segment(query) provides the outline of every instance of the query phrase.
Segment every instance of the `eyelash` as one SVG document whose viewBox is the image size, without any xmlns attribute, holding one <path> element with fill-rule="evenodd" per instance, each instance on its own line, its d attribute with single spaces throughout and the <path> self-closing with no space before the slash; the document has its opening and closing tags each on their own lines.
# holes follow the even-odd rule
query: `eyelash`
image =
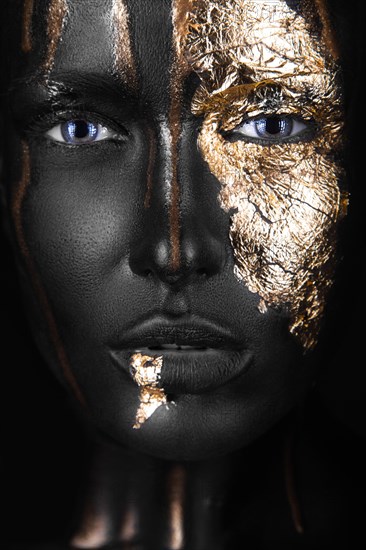
<svg viewBox="0 0 366 550">
<path fill-rule="evenodd" d="M 82 121 L 95 126 L 101 129 L 107 130 L 111 132 L 111 137 L 106 139 L 92 141 L 83 143 L 84 147 L 87 145 L 92 145 L 101 141 L 125 141 L 129 133 L 125 128 L 106 118 L 94 113 L 83 111 L 68 111 L 39 116 L 30 121 L 26 129 L 26 133 L 35 137 L 40 137 L 45 138 L 56 143 L 60 143 L 65 146 L 72 147 L 77 147 L 81 144 L 70 143 L 56 139 L 52 136 L 50 136 L 50 132 L 54 131 L 63 124 L 74 121 Z"/>
<path fill-rule="evenodd" d="M 251 118 L 243 119 L 241 123 L 233 129 L 229 131 L 222 131 L 221 133 L 225 139 L 231 142 L 240 141 L 245 141 L 260 144 L 266 146 L 277 144 L 303 142 L 313 138 L 316 128 L 314 120 L 306 120 L 300 117 L 280 114 L 274 115 L 261 115 Z M 262 126 L 262 129 L 271 122 L 275 124 L 281 124 L 282 128 L 285 123 L 289 124 L 290 134 L 293 130 L 295 135 L 286 135 L 282 137 L 271 137 L 271 132 L 274 136 L 276 132 L 272 132 L 266 129 L 268 135 L 265 137 L 258 136 L 258 126 Z M 243 131 L 246 125 L 247 134 Z M 257 135 L 253 135 L 256 130 Z"/>
<path fill-rule="evenodd" d="M 39 137 L 40 134 L 48 140 L 70 147 L 90 146 L 103 141 L 125 141 L 128 135 L 128 131 L 124 128 L 96 114 L 83 111 L 76 111 L 74 112 L 63 112 L 55 115 L 55 112 L 50 116 L 39 117 L 28 125 L 28 133 L 32 134 Z M 241 141 L 256 143 L 266 146 L 285 143 L 294 143 L 306 141 L 313 138 L 316 129 L 314 120 L 306 120 L 300 117 L 279 114 L 273 115 L 260 116 L 245 119 L 235 128 L 229 131 L 221 131 L 221 133 L 226 140 L 230 142 Z M 241 131 L 245 125 L 263 123 L 271 119 L 284 120 L 293 124 L 301 124 L 305 127 L 292 136 L 278 137 L 273 138 L 269 137 L 265 138 L 246 134 Z M 100 132 L 106 134 L 106 136 L 98 139 L 76 143 L 68 142 L 65 138 L 62 131 L 62 125 L 78 121 L 82 121 L 87 124 L 95 127 Z M 58 131 L 60 139 L 55 137 Z M 249 129 L 253 134 L 253 127 Z"/>
<path fill-rule="evenodd" d="M 118 139 L 119 135 L 107 127 L 99 123 L 95 123 L 88 119 L 75 118 L 67 121 L 59 123 L 46 132 L 46 136 L 47 136 L 57 142 L 72 145 L 88 145 L 95 142 L 104 141 L 112 139 Z"/>
</svg>

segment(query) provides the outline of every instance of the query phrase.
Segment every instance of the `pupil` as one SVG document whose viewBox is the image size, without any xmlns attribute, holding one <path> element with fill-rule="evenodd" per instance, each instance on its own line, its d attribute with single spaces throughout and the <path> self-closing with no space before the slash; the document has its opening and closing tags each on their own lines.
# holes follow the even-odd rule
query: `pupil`
<svg viewBox="0 0 366 550">
<path fill-rule="evenodd" d="M 75 121 L 75 130 L 74 137 L 78 139 L 82 139 L 88 137 L 90 131 L 88 123 L 82 120 L 79 120 Z"/>
<path fill-rule="evenodd" d="M 284 130 L 286 126 L 286 121 L 278 117 L 271 117 L 266 120 L 266 127 L 265 129 L 268 134 L 274 135 L 280 133 Z"/>
<path fill-rule="evenodd" d="M 88 143 L 93 141 L 97 138 L 98 132 L 98 126 L 93 123 L 86 120 L 78 119 L 80 120 L 71 120 L 66 122 L 61 125 L 61 132 L 63 137 L 67 143 L 75 144 L 76 143 Z"/>
</svg>

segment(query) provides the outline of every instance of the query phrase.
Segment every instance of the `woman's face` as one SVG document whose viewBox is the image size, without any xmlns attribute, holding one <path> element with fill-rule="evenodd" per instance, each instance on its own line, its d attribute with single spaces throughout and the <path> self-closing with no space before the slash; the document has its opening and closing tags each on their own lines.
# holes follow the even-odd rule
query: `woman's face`
<svg viewBox="0 0 366 550">
<path fill-rule="evenodd" d="M 5 178 L 8 190 L 8 208 L 22 283 L 36 341 L 50 366 L 83 406 L 100 429 L 116 441 L 164 458 L 201 458 L 245 446 L 276 423 L 301 398 L 314 377 L 310 350 L 315 347 L 328 291 L 334 276 L 337 226 L 346 209 L 346 195 L 339 189 L 342 115 L 336 48 L 323 3 L 247 0 L 138 0 L 26 0 L 14 11 L 13 30 L 19 34 L 18 51 L 12 53 L 14 72 L 10 87 L 11 116 L 7 121 Z"/>
</svg>

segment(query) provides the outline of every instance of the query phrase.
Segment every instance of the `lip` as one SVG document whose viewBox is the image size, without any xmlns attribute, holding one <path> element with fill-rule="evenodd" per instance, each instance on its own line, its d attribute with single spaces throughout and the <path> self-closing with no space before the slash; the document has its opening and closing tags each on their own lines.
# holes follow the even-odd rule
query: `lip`
<svg viewBox="0 0 366 550">
<path fill-rule="evenodd" d="M 168 394 L 200 394 L 217 388 L 228 383 L 249 369 L 252 358 L 252 353 L 246 349 L 231 335 L 230 331 L 204 319 L 188 318 L 173 321 L 159 316 L 135 325 L 132 329 L 125 332 L 118 345 L 111 347 L 110 353 L 113 361 L 117 368 L 133 380 L 130 365 L 132 355 L 137 352 L 156 357 L 164 356 L 159 385 Z M 162 349 L 163 345 L 170 346 L 175 345 L 185 347 L 181 349 Z"/>
</svg>

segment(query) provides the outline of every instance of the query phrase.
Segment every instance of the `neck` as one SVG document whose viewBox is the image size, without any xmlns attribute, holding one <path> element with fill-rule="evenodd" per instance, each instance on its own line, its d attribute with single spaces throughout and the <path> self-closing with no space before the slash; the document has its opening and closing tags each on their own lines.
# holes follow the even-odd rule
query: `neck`
<svg viewBox="0 0 366 550">
<path fill-rule="evenodd" d="M 287 493 L 287 506 L 291 513 L 296 531 L 301 532 L 301 520 L 293 480 L 291 448 L 292 422 L 286 421 L 249 448 L 219 458 L 196 462 L 170 462 L 153 458 L 104 443 L 97 443 L 94 449 L 85 497 L 85 502 L 81 510 L 79 525 L 71 542 L 75 548 L 101 548 L 108 544 L 120 544 L 131 545 L 143 542 L 145 548 L 151 549 L 164 547 L 170 550 L 203 549 L 208 548 L 212 550 L 222 548 L 229 533 L 231 538 L 246 516 L 265 514 L 267 491 L 272 492 L 275 485 L 280 494 Z"/>
</svg>

